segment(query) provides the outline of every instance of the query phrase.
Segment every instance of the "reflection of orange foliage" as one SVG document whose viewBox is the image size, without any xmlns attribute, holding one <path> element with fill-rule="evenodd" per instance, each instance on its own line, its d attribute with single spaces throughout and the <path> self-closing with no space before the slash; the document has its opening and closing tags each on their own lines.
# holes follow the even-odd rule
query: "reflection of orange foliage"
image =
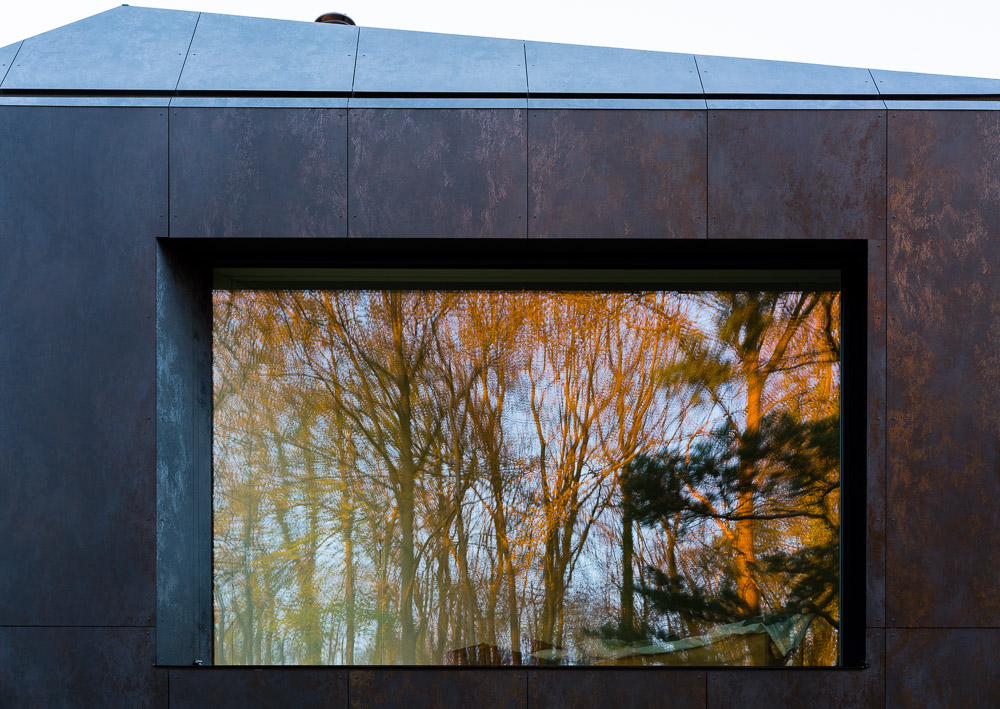
<svg viewBox="0 0 1000 709">
<path fill-rule="evenodd" d="M 621 558 L 620 473 L 634 458 L 694 439 L 728 410 L 746 406 L 746 385 L 718 386 L 708 395 L 702 385 L 680 376 L 696 342 L 718 342 L 704 298 L 670 292 L 416 291 L 216 291 L 214 295 L 215 513 L 217 662 L 383 662 L 467 664 L 518 664 L 522 633 L 580 658 L 580 628 L 595 628 L 616 618 L 624 604 L 622 567 L 640 575 L 646 565 L 662 566 L 668 550 L 679 573 L 717 575 L 698 554 L 736 536 L 735 525 L 719 523 L 685 545 L 671 529 L 638 531 L 626 565 Z M 840 333 L 824 327 L 823 316 L 837 309 L 810 308 L 758 391 L 764 406 L 810 411 L 820 382 L 828 399 L 838 396 L 835 361 L 802 358 Z M 810 529 L 789 523 L 769 529 L 752 553 L 787 547 Z M 761 352 L 772 354 L 781 341 L 769 334 Z"/>
</svg>

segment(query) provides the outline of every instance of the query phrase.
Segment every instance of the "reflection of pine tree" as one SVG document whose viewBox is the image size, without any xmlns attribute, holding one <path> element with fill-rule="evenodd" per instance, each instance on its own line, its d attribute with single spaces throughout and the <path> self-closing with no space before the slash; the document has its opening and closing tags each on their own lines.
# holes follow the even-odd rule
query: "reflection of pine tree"
<svg viewBox="0 0 1000 709">
<path fill-rule="evenodd" d="M 786 412 L 764 416 L 757 431 L 740 433 L 726 423 L 686 452 L 665 449 L 659 455 L 637 459 L 628 469 L 625 484 L 631 508 L 623 512 L 645 527 L 677 527 L 682 534 L 716 520 L 733 523 L 750 520 L 761 529 L 783 525 L 792 520 L 808 521 L 802 545 L 789 551 L 779 537 L 769 550 L 762 550 L 752 571 L 758 588 L 783 590 L 780 596 L 767 598 L 766 616 L 805 613 L 821 618 L 835 628 L 838 624 L 839 542 L 839 419 L 834 416 L 808 422 Z M 759 615 L 737 594 L 731 550 L 721 543 L 713 561 L 723 569 L 722 581 L 714 585 L 694 576 L 649 567 L 650 582 L 636 588 L 662 615 L 678 617 L 688 630 L 709 624 L 733 622 Z M 743 514 L 738 501 L 749 494 L 756 500 L 753 514 Z M 740 467 L 750 461 L 760 473 L 751 481 L 740 475 Z"/>
</svg>

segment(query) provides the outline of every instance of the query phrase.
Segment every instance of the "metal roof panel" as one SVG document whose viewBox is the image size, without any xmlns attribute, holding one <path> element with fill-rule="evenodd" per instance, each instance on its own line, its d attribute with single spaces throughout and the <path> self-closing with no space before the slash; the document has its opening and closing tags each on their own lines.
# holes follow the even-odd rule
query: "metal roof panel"
<svg viewBox="0 0 1000 709">
<path fill-rule="evenodd" d="M 871 72 L 881 93 L 887 96 L 894 96 L 908 95 L 912 96 L 923 95 L 933 96 L 938 95 L 1000 95 L 1000 80 L 993 79 L 904 72 L 873 69 Z"/>
<path fill-rule="evenodd" d="M 358 27 L 203 13 L 199 21 L 178 88 L 182 90 L 241 92 L 273 91 L 306 92 L 350 92 L 352 87 L 358 34 Z"/>
<path fill-rule="evenodd" d="M 697 55 L 697 61 L 706 94 L 781 95 L 823 95 L 827 96 L 878 95 L 867 69 L 778 61 Z"/>
<path fill-rule="evenodd" d="M 500 39 L 361 27 L 354 91 L 364 93 L 425 93 L 438 94 L 461 93 L 503 94 L 527 94 L 527 83 L 524 65 L 524 43 L 519 40 Z"/>
<path fill-rule="evenodd" d="M 687 54 L 537 42 L 528 41 L 525 45 L 528 68 L 528 85 L 531 94 L 702 94 L 702 88 L 693 55 Z"/>
<path fill-rule="evenodd" d="M 13 44 L 0 48 L 0 84 L 2 84 L 3 80 L 11 66 L 17 53 L 23 42 L 20 41 Z"/>
<path fill-rule="evenodd" d="M 21 49 L 3 84 L 3 90 L 72 90 L 153 91 L 174 90 L 200 13 L 137 7 L 121 6 L 25 40 Z"/>
</svg>

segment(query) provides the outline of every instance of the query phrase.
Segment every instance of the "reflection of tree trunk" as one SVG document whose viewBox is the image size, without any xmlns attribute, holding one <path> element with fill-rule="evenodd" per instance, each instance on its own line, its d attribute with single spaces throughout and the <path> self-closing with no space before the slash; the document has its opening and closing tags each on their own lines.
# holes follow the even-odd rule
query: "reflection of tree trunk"
<svg viewBox="0 0 1000 709">
<path fill-rule="evenodd" d="M 622 497 L 622 577 L 621 600 L 621 624 L 630 631 L 635 630 L 636 626 L 634 603 L 634 590 L 633 559 L 634 551 L 632 510 L 630 496 L 624 484 L 624 475 L 620 475 L 619 480 Z"/>
<path fill-rule="evenodd" d="M 322 632 L 315 577 L 316 553 L 320 533 L 319 526 L 319 507 L 316 489 L 316 478 L 314 456 L 307 450 L 305 454 L 305 498 L 308 502 L 308 529 L 303 552 L 304 556 L 299 565 L 299 579 L 302 602 L 301 621 L 301 630 L 305 648 L 305 659 L 307 664 L 321 664 Z"/>
<path fill-rule="evenodd" d="M 750 518 L 755 514 L 754 497 L 754 490 L 756 471 L 752 460 L 744 460 L 740 464 L 738 487 L 737 515 L 744 518 L 736 520 L 736 555 L 735 564 L 737 593 L 753 616 L 760 613 L 760 603 L 759 590 L 754 579 L 755 556 L 754 545 L 754 520 Z M 758 432 L 761 418 L 761 400 L 763 385 L 763 377 L 752 375 L 747 377 L 747 390 L 746 427 L 744 433 L 748 441 L 752 441 Z M 752 457 L 754 453 L 746 451 L 742 455 Z"/>
<path fill-rule="evenodd" d="M 354 649 L 356 629 L 355 575 L 353 553 L 353 508 L 347 503 L 343 532 L 344 536 L 345 576 L 345 600 L 346 606 L 345 613 L 346 617 L 345 642 L 345 664 L 350 665 L 354 664 Z"/>
</svg>

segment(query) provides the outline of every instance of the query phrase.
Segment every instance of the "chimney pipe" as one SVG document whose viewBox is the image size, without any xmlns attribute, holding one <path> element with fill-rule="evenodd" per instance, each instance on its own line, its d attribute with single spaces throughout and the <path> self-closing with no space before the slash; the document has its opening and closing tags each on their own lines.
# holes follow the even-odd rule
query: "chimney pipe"
<svg viewBox="0 0 1000 709">
<path fill-rule="evenodd" d="M 316 22 L 340 25 L 356 26 L 356 24 L 350 17 L 345 14 L 336 12 L 331 12 L 327 13 L 324 13 L 315 20 Z"/>
</svg>

